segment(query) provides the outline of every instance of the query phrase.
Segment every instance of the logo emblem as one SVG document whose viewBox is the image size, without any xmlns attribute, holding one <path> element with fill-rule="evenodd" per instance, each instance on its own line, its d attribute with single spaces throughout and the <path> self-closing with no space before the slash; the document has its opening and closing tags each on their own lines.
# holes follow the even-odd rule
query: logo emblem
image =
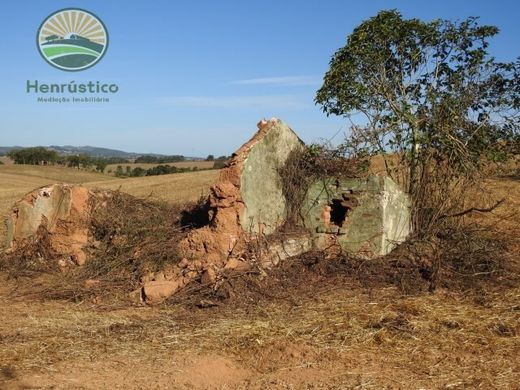
<svg viewBox="0 0 520 390">
<path fill-rule="evenodd" d="M 95 15 L 88 11 L 75 8 L 69 8 L 57 11 L 46 18 L 41 25 L 37 33 L 37 43 L 38 49 L 43 58 L 51 65 L 65 71 L 79 71 L 87 69 L 99 62 L 106 52 L 108 44 L 108 32 L 102 21 Z"/>
</svg>

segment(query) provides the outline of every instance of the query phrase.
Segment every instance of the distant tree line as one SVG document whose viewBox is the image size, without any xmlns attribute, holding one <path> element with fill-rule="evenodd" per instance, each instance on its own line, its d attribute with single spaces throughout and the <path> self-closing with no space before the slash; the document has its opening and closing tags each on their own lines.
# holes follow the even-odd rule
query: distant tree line
<svg viewBox="0 0 520 390">
<path fill-rule="evenodd" d="M 43 147 L 34 147 L 28 148 L 14 150 L 9 152 L 8 155 L 14 162 L 16 164 L 44 165 L 48 165 L 57 163 L 58 157 L 57 151 L 49 150 Z"/>
<path fill-rule="evenodd" d="M 230 156 L 219 156 L 219 157 L 215 159 L 213 156 L 214 155 L 209 155 L 207 159 L 205 160 L 207 161 L 214 161 L 213 168 L 214 169 L 222 169 L 225 165 L 227 161 L 228 160 L 232 157 Z M 213 158 L 210 160 L 209 159 L 211 157 Z"/>
<path fill-rule="evenodd" d="M 178 167 L 171 165 L 158 165 L 154 167 L 146 169 L 141 167 L 137 167 L 132 169 L 131 166 L 127 166 L 123 169 L 123 165 L 118 165 L 114 173 L 118 177 L 138 177 L 149 176 L 164 175 L 168 174 L 188 172 L 193 171 L 197 171 L 200 169 L 197 167 Z"/>
<path fill-rule="evenodd" d="M 67 156 L 59 155 L 56 151 L 48 149 L 44 147 L 32 147 L 13 150 L 8 153 L 8 157 L 12 159 L 15 164 L 42 165 L 60 165 L 69 167 L 73 167 L 78 169 L 83 168 L 87 169 L 93 167 L 99 172 L 103 172 L 108 164 L 130 163 L 128 160 L 120 157 L 92 157 L 86 154 L 72 155 Z"/>
<path fill-rule="evenodd" d="M 56 151 L 42 147 L 30 147 L 10 151 L 7 155 L 16 164 L 39 165 L 58 165 L 81 169 L 86 169 L 93 168 L 97 171 L 104 172 L 108 164 L 124 164 L 131 162 L 123 157 L 93 157 L 86 154 L 70 155 L 65 156 L 60 154 Z M 170 165 L 165 165 L 166 162 L 178 162 L 185 161 L 185 157 L 181 155 L 161 156 L 144 155 L 136 159 L 134 163 L 143 163 L 160 164 L 156 166 L 148 169 L 137 167 L 133 169 L 128 165 L 124 170 L 122 165 L 119 165 L 115 171 L 116 176 L 123 177 L 134 177 L 160 175 L 198 170 L 198 167 L 188 168 L 181 168 Z M 220 169 L 224 167 L 226 162 L 230 157 L 222 155 L 216 158 L 210 154 L 205 161 L 213 161 L 213 169 Z"/>
<path fill-rule="evenodd" d="M 135 159 L 135 163 L 145 163 L 158 164 L 171 163 L 185 161 L 185 157 L 181 155 L 159 156 L 148 155 L 144 155 Z"/>
</svg>

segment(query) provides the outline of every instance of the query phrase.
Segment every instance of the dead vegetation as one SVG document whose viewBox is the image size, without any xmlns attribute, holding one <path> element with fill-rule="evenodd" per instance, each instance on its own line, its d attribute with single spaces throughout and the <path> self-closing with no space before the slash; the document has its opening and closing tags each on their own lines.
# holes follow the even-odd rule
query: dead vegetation
<svg viewBox="0 0 520 390">
<path fill-rule="evenodd" d="M 178 263 L 181 258 L 178 252 L 178 243 L 185 235 L 185 230 L 192 225 L 198 204 L 170 205 L 148 199 L 140 199 L 118 191 L 105 191 L 105 202 L 101 203 L 91 200 L 91 225 L 90 229 L 91 243 L 88 247 L 89 260 L 84 267 L 69 266 L 65 267 L 58 265 L 61 255 L 53 251 L 48 239 L 49 233 L 41 228 L 35 238 L 12 252 L 0 255 L 0 269 L 7 273 L 8 277 L 19 281 L 20 285 L 27 285 L 24 294 L 45 299 L 62 299 L 76 301 L 95 297 L 116 295 L 120 297 L 139 287 L 142 276 L 152 272 L 163 270 L 165 266 Z"/>
<path fill-rule="evenodd" d="M 159 307 L 146 307 L 127 300 L 128 293 L 139 285 L 139 276 L 180 260 L 175 246 L 188 230 L 207 224 L 207 202 L 201 201 L 188 207 L 175 206 L 114 192 L 106 207 L 97 208 L 92 212 L 94 244 L 89 249 L 92 259 L 84 268 L 61 268 L 46 260 L 53 258 L 44 233 L 18 256 L 2 257 L 2 275 L 11 277 L 1 282 L 0 315 L 10 320 L 0 323 L 0 384 L 50 387 L 76 374 L 93 388 L 107 386 L 98 377 L 100 370 L 108 370 L 114 389 L 124 381 L 128 388 L 163 387 L 180 380 L 181 388 L 197 387 L 196 374 L 187 379 L 181 376 L 183 365 L 166 368 L 174 356 L 209 356 L 216 353 L 227 358 L 242 370 L 233 373 L 236 381 L 213 379 L 208 388 L 362 388 L 514 388 L 520 379 L 517 357 L 520 352 L 519 263 L 518 180 L 486 180 L 477 192 L 471 188 L 461 210 L 445 208 L 442 229 L 412 239 L 384 258 L 367 261 L 336 251 L 314 252 L 284 261 L 270 272 L 256 266 L 246 271 L 225 270 L 216 286 L 193 281 Z M 484 197 L 491 210 L 487 212 L 471 211 L 452 219 L 449 215 L 481 204 Z M 135 367 L 142 367 L 139 376 L 134 375 Z M 492 206 L 505 197 L 499 208 Z M 435 199 L 444 201 L 440 192 Z"/>
<path fill-rule="evenodd" d="M 419 273 L 381 261 L 374 264 L 339 258 L 327 258 L 320 252 L 298 259 L 292 259 L 265 277 L 253 274 L 230 277 L 227 282 L 229 298 L 217 300 L 211 292 L 195 291 L 193 284 L 160 308 L 129 308 L 113 301 L 95 304 L 83 300 L 74 305 L 55 302 L 40 303 L 12 294 L 5 294 L 0 313 L 10 321 L 0 324 L 1 343 L 0 358 L 4 382 L 9 383 L 21 378 L 31 383 L 52 382 L 57 370 L 72 370 L 95 388 L 98 360 L 115 372 L 123 369 L 129 378 L 134 367 L 143 367 L 139 381 L 125 384 L 130 387 L 149 386 L 160 377 L 177 378 L 177 369 L 165 369 L 172 358 L 181 354 L 202 355 L 216 352 L 231 359 L 248 372 L 247 379 L 235 384 L 232 388 L 302 388 L 311 383 L 317 388 L 352 388 L 371 389 L 393 386 L 397 388 L 475 388 L 514 388 L 518 382 L 519 325 L 518 284 L 480 284 L 479 288 L 461 292 L 457 289 L 439 289 L 434 293 L 404 294 L 400 286 L 403 275 L 416 275 L 408 282 L 428 287 Z M 226 384 L 215 381 L 209 388 L 225 388 Z M 200 305 L 202 299 L 213 300 L 214 305 Z M 27 373 L 40 373 L 36 382 Z"/>
</svg>

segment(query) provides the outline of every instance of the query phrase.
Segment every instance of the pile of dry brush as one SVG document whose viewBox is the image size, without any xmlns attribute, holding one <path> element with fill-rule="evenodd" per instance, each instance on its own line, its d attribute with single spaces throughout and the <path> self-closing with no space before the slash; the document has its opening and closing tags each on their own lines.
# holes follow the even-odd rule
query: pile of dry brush
<svg viewBox="0 0 520 390">
<path fill-rule="evenodd" d="M 503 200 L 483 199 L 482 177 L 477 170 L 455 171 L 449 163 L 433 159 L 422 163 L 419 190 L 412 195 L 413 204 L 414 232 L 408 240 L 387 256 L 369 263 L 344 253 L 314 252 L 301 257 L 303 267 L 317 269 L 332 267 L 334 273 L 355 274 L 356 280 L 365 280 L 368 284 L 383 278 L 407 292 L 444 287 L 475 288 L 483 282 L 495 281 L 507 275 L 518 275 L 511 235 L 497 233 L 496 227 L 473 217 L 477 214 L 490 214 L 502 205 Z M 107 296 L 124 296 L 139 287 L 141 275 L 160 270 L 166 265 L 179 262 L 178 243 L 191 228 L 196 228 L 208 223 L 208 207 L 206 198 L 197 203 L 173 206 L 148 199 L 140 199 L 115 190 L 105 206 L 93 204 L 91 208 L 91 232 L 92 242 L 88 249 L 90 259 L 84 267 L 60 267 L 49 241 L 48 233 L 43 228 L 35 240 L 11 253 L 0 255 L 0 269 L 20 281 L 20 295 L 42 298 L 78 300 Z M 345 158 L 339 149 L 320 146 L 311 146 L 293 152 L 280 173 L 288 206 L 288 223 L 294 227 L 299 218 L 300 208 L 310 184 L 320 178 L 343 178 L 362 177 L 368 174 L 373 157 Z M 195 282 L 188 286 L 170 301 L 178 303 L 179 299 L 193 302 L 203 298 L 228 298 L 232 293 L 212 290 Z M 407 161 L 393 155 L 393 163 L 384 165 L 393 168 L 385 172 L 405 188 Z M 232 284 L 243 290 L 255 285 L 266 276 L 264 272 L 250 272 L 246 275 L 231 275 Z M 298 274 L 291 276 L 285 273 L 283 283 L 290 285 L 290 277 L 299 280 Z M 280 271 L 272 270 L 273 278 Z M 237 282 L 237 276 L 244 281 Z"/>
<path fill-rule="evenodd" d="M 140 199 L 118 191 L 113 191 L 106 204 L 91 204 L 91 243 L 88 247 L 89 261 L 82 267 L 61 267 L 58 261 L 61 256 L 53 251 L 46 230 L 42 228 L 34 239 L 10 253 L 5 253 L 0 256 L 0 270 L 6 271 L 8 276 L 20 280 L 20 286 L 30 283 L 30 295 L 57 299 L 71 299 L 76 300 L 99 295 L 123 294 L 139 287 L 141 275 L 160 270 L 167 264 L 174 264 L 180 261 L 177 244 L 185 235 L 187 229 L 197 224 L 204 204 L 200 202 L 196 204 L 172 205 L 147 199 Z"/>
</svg>

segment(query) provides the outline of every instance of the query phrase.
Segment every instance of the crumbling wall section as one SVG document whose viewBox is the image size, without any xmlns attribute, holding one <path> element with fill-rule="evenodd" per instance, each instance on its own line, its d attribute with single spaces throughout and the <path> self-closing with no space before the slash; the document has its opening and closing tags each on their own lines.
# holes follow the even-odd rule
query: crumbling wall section
<svg viewBox="0 0 520 390">
<path fill-rule="evenodd" d="M 293 131 L 289 129 L 280 122 L 274 124 L 257 145 L 251 149 L 243 165 L 243 172 L 240 182 L 240 191 L 245 207 L 240 219 L 241 225 L 246 232 L 258 234 L 272 234 L 284 222 L 287 216 L 287 203 L 283 191 L 283 184 L 279 173 L 293 150 L 303 148 L 303 143 Z"/>
<path fill-rule="evenodd" d="M 43 229 L 50 234 L 50 241 L 53 251 L 64 256 L 68 256 L 74 262 L 80 266 L 86 262 L 86 255 L 83 249 L 88 242 L 90 218 L 89 201 L 92 194 L 87 188 L 62 184 L 55 184 L 32 191 L 23 198 L 15 203 L 8 221 L 8 242 L 10 250 L 14 250 L 37 236 L 39 229 Z"/>
<path fill-rule="evenodd" d="M 270 234 L 283 223 L 286 215 L 286 204 L 278 171 L 283 166 L 293 148 L 302 147 L 303 143 L 291 129 L 279 119 L 274 118 L 268 121 L 264 120 L 258 123 L 258 132 L 235 152 L 226 167 L 222 169 L 217 184 L 211 188 L 209 198 L 210 222 L 208 226 L 195 230 L 180 244 L 187 258 L 201 260 L 204 267 L 212 266 L 223 267 L 230 258 L 237 258 L 245 250 L 249 233 Z"/>
<path fill-rule="evenodd" d="M 310 187 L 302 209 L 303 225 L 315 235 L 315 242 L 318 247 L 326 247 L 330 245 L 331 239 L 335 239 L 344 251 L 360 257 L 371 258 L 387 254 L 398 244 L 406 239 L 410 231 L 409 197 L 388 177 L 370 176 L 366 178 L 338 179 L 333 178 L 317 181 Z"/>
</svg>

